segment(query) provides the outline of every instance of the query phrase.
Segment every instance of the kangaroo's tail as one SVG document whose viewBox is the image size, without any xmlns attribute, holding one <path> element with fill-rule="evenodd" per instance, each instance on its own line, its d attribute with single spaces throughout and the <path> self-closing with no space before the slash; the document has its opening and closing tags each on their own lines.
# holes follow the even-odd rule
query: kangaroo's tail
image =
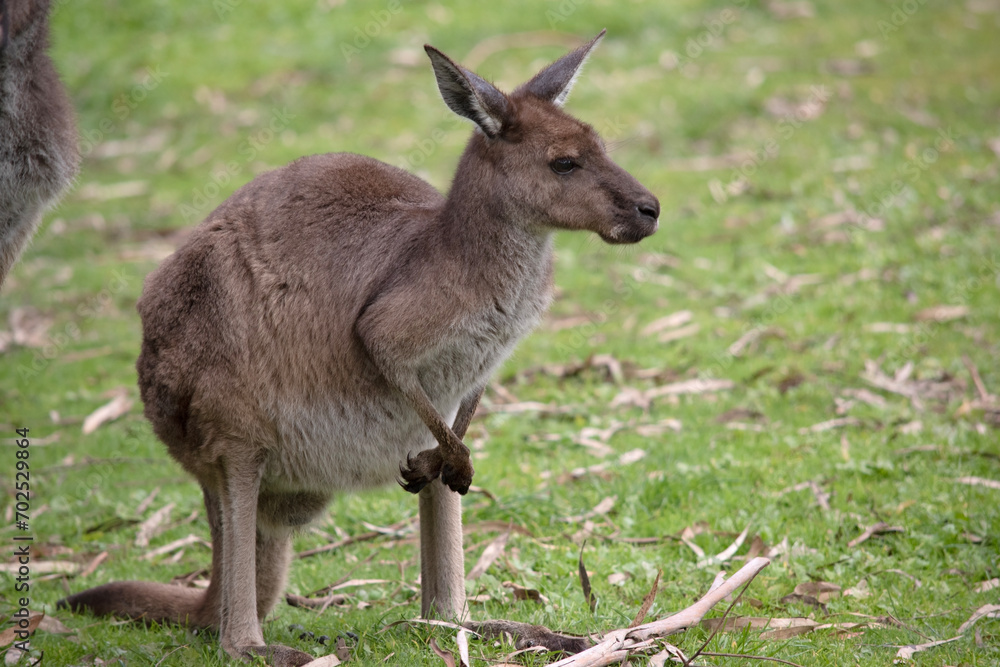
<svg viewBox="0 0 1000 667">
<path fill-rule="evenodd" d="M 111 583 L 89 589 L 60 600 L 57 604 L 57 608 L 68 608 L 74 611 L 88 611 L 96 615 L 110 615 L 130 619 L 161 623 L 166 622 L 199 627 L 219 628 L 219 615 L 217 606 L 209 603 L 212 596 L 209 591 L 151 582 L 135 581 Z"/>
</svg>

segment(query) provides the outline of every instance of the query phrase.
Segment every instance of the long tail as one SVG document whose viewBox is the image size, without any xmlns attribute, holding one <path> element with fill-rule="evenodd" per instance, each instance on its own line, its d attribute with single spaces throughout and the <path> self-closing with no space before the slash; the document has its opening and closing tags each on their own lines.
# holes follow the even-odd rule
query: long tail
<svg viewBox="0 0 1000 667">
<path fill-rule="evenodd" d="M 208 591 L 158 583 L 138 581 L 124 581 L 111 583 L 89 589 L 60 600 L 57 604 L 57 608 L 68 608 L 74 611 L 88 611 L 96 615 L 108 615 L 149 622 L 166 622 L 192 626 L 218 628 L 219 618 L 217 606 L 209 603 L 212 596 Z"/>
</svg>

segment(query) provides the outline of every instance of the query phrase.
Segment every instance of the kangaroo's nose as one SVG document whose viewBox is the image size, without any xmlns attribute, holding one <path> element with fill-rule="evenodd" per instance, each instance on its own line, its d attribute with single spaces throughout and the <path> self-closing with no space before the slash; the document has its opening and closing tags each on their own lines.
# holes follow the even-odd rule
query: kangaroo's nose
<svg viewBox="0 0 1000 667">
<path fill-rule="evenodd" d="M 636 208 L 640 215 L 651 218 L 654 221 L 658 219 L 660 211 L 660 207 L 659 202 L 655 199 L 648 200 L 641 201 L 636 204 Z"/>
</svg>

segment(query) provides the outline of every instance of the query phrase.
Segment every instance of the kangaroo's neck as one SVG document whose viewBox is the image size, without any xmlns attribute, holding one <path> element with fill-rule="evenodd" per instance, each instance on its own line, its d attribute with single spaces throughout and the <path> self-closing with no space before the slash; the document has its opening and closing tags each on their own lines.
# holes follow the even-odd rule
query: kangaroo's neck
<svg viewBox="0 0 1000 667">
<path fill-rule="evenodd" d="M 515 176 L 498 172 L 496 166 L 478 154 L 474 145 L 478 137 L 474 137 L 460 160 L 452 186 L 440 215 L 441 227 L 445 237 L 443 243 L 451 252 L 460 253 L 470 266 L 490 267 L 500 265 L 515 269 L 519 268 L 533 273 L 532 268 L 546 268 L 551 261 L 552 247 L 552 232 L 531 219 L 531 213 L 517 201 L 513 201 L 505 191 L 504 181 Z"/>
</svg>

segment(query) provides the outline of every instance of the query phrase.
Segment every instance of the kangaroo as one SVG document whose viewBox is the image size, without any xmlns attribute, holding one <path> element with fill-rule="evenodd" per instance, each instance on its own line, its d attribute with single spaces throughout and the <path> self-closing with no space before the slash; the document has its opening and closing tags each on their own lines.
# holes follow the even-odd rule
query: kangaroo
<svg viewBox="0 0 1000 667">
<path fill-rule="evenodd" d="M 74 115 L 68 96 L 47 53 L 49 0 L 0 0 L 0 287 L 37 227 L 46 208 L 53 203 L 75 177 L 80 161 Z"/>
<path fill-rule="evenodd" d="M 311 657 L 290 647 L 264 644 L 260 622 L 280 598 L 289 564 L 292 532 L 322 513 L 332 493 L 399 482 L 420 497 L 422 613 L 461 618 L 465 611 L 460 495 L 468 490 L 474 471 L 463 437 L 491 373 L 539 320 L 551 300 L 554 229 L 591 230 L 610 243 L 634 243 L 658 229 L 659 200 L 610 159 L 597 132 L 561 109 L 586 58 L 602 34 L 554 63 L 508 95 L 429 45 L 425 47 L 445 104 L 475 125 L 447 197 L 410 173 L 364 156 L 342 153 L 308 156 L 252 180 L 207 217 L 176 252 L 147 278 L 138 307 L 145 332 L 137 368 L 145 413 L 174 458 L 198 480 L 203 492 L 213 547 L 211 582 L 206 591 L 145 582 L 114 582 L 70 596 L 59 604 L 96 613 L 219 628 L 221 645 L 234 658 L 264 657 L 274 665 L 302 665 Z"/>
</svg>

